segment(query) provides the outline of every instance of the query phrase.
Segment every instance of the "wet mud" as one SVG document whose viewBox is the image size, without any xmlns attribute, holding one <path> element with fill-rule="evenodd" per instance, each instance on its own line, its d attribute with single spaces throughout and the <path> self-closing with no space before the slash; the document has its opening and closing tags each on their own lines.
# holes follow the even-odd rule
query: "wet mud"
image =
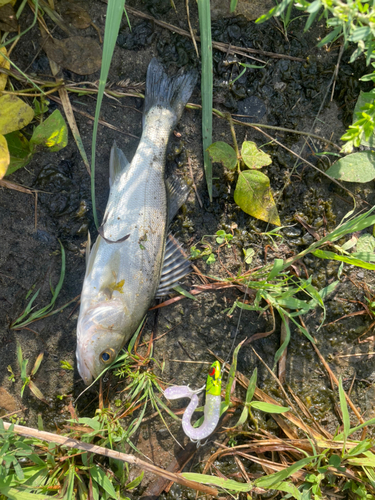
<svg viewBox="0 0 375 500">
<path fill-rule="evenodd" d="M 94 240 L 97 234 L 91 213 L 90 178 L 70 133 L 68 146 L 58 153 L 38 152 L 27 167 L 19 170 L 8 179 L 38 192 L 32 195 L 2 188 L 0 192 L 0 416 L 16 411 L 15 416 L 30 426 L 37 426 L 39 415 L 47 431 L 61 430 L 66 418 L 70 418 L 68 406 L 85 388 L 75 367 L 77 300 L 61 311 L 19 330 L 9 329 L 29 301 L 27 292 L 41 288 L 36 302 L 36 309 L 46 305 L 51 300 L 50 282 L 55 287 L 60 277 L 61 253 L 59 239 L 66 250 L 66 276 L 55 306 L 58 308 L 80 295 L 85 269 L 85 246 L 89 229 Z M 290 258 L 313 242 L 314 238 L 294 217 L 299 216 L 321 236 L 334 229 L 353 205 L 350 195 L 321 174 L 330 166 L 316 154 L 327 150 L 328 144 L 294 134 L 267 129 L 266 133 L 306 159 L 317 168 L 308 166 L 258 131 L 248 127 L 235 125 L 238 143 L 250 139 L 272 157 L 272 165 L 262 169 L 269 176 L 282 225 L 280 236 L 272 240 L 264 234 L 272 228 L 263 222 L 246 215 L 233 201 L 235 176 L 220 165 L 213 164 L 213 200 L 209 202 L 203 171 L 200 110 L 186 110 L 169 143 L 167 169 L 195 184 L 202 207 L 193 188 L 186 204 L 171 224 L 171 230 L 188 252 L 191 246 L 199 244 L 205 235 L 213 235 L 222 229 L 233 235 L 231 247 L 219 246 L 212 237 L 205 238 L 211 245 L 217 261 L 209 265 L 202 258 L 193 262 L 203 274 L 225 279 L 279 258 Z M 256 56 L 260 62 L 214 50 L 214 107 L 230 112 L 240 119 L 294 130 L 308 131 L 337 143 L 349 124 L 359 90 L 369 90 L 357 80 L 365 70 L 365 63 L 361 59 L 349 65 L 350 52 L 343 54 L 331 102 L 331 92 L 326 95 L 341 48 L 338 45 L 316 49 L 316 42 L 327 34 L 323 20 L 315 24 L 308 33 L 303 32 L 305 20 L 296 12 L 295 19 L 283 34 L 282 24 L 273 20 L 258 25 L 243 18 L 219 19 L 213 23 L 213 40 L 293 57 L 301 60 Z M 235 345 L 257 333 L 273 330 L 272 316 L 238 309 L 229 317 L 225 312 L 244 294 L 236 288 L 200 293 L 194 301 L 187 298 L 149 313 L 142 339 L 148 340 L 154 328 L 154 371 L 165 382 L 201 387 L 206 380 L 207 362 L 212 363 L 210 351 L 229 362 L 233 341 Z M 370 314 L 353 315 L 335 323 L 342 316 L 364 310 L 366 288 L 371 298 L 372 272 L 345 266 L 340 284 L 326 300 L 327 317 L 321 327 L 322 311 L 315 310 L 303 318 L 321 353 L 337 376 L 342 376 L 347 390 L 351 387 L 352 400 L 367 417 L 374 417 L 375 365 L 373 355 L 363 355 L 375 350 L 370 330 L 368 343 L 358 343 L 357 338 L 368 329 L 374 319 Z M 131 32 L 124 19 L 108 79 L 115 85 L 124 80 L 142 90 L 148 63 L 156 55 L 172 73 L 184 65 L 200 67 L 191 40 L 129 13 Z M 338 424 L 333 408 L 338 396 L 308 339 L 293 327 L 286 363 L 286 383 L 308 407 L 310 413 L 332 432 Z M 138 144 L 142 129 L 142 99 L 126 97 L 118 101 L 104 97 L 101 118 L 120 131 L 100 125 L 96 153 L 96 195 L 99 220 L 105 209 L 110 186 L 108 185 L 109 152 L 114 139 L 130 160 Z M 239 351 L 238 370 L 249 378 L 256 366 L 258 370 L 258 387 L 282 402 L 282 394 L 265 367 L 255 355 L 252 348 L 271 369 L 280 344 L 280 319 L 276 318 L 275 333 L 245 346 Z M 160 467 L 172 461 L 178 449 L 159 417 L 145 419 L 137 436 L 137 447 Z M 42 39 L 36 27 L 20 40 L 12 55 L 15 64 L 37 75 L 49 74 L 48 61 L 41 49 Z M 185 2 L 176 1 L 177 13 L 171 8 L 170 2 L 129 2 L 129 5 L 159 19 L 187 30 Z M 336 280 L 339 265 L 307 255 L 297 272 L 311 274 L 313 285 L 319 289 Z M 30 371 L 39 353 L 45 358 L 33 379 L 49 404 L 40 401 L 26 388 L 21 400 L 22 383 L 17 361 L 17 342 L 19 342 Z M 106 377 L 103 385 L 104 403 L 115 408 L 127 399 L 115 375 Z M 98 385 L 89 390 L 75 404 L 79 416 L 92 416 L 98 406 Z M 367 208 L 374 203 L 373 183 L 363 185 L 345 184 L 345 187 L 362 198 L 357 208 Z M 87 153 L 91 151 L 92 120 L 76 112 L 77 124 Z M 103 31 L 106 5 L 100 1 L 83 2 L 93 21 Z M 228 122 L 215 117 L 213 122 L 214 139 L 232 143 Z M 96 99 L 70 94 L 72 105 L 94 116 Z M 212 442 L 198 452 L 188 470 L 201 471 L 200 461 L 212 452 Z M 162 498 L 190 498 L 189 493 L 174 485 L 169 494 Z M 272 431 L 275 422 L 268 415 L 258 413 L 259 425 Z M 170 428 L 180 442 L 187 444 L 180 427 L 168 417 Z M 202 282 L 194 272 L 182 283 L 187 290 Z M 250 266 L 244 262 L 244 249 L 253 248 L 256 254 Z M 236 468 L 230 460 L 219 465 L 225 474 L 236 473 Z M 190 6 L 193 29 L 199 29 L 195 1 Z M 141 497 L 155 478 L 148 476 L 137 493 Z M 232 84 L 242 71 L 239 61 L 264 67 L 250 68 Z M 200 90 L 197 84 L 190 102 L 201 104 Z M 66 70 L 65 79 L 80 81 L 82 77 Z M 97 39 L 97 33 L 92 26 L 85 30 L 85 35 Z M 69 361 L 74 370 L 62 369 L 61 361 Z M 25 26 L 33 19 L 26 13 L 20 23 Z M 100 77 L 97 73 L 84 78 L 95 81 Z M 184 407 L 184 402 L 173 403 L 173 409 Z M 15 376 L 14 382 L 8 369 L 9 364 Z M 55 37 L 63 36 L 57 27 Z M 51 110 L 57 105 L 51 100 Z"/>
</svg>

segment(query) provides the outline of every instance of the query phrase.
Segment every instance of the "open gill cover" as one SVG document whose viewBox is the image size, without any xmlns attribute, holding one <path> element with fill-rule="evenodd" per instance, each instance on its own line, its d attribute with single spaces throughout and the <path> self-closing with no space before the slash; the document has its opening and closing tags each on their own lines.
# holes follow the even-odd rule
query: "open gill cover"
<svg viewBox="0 0 375 500">
<path fill-rule="evenodd" d="M 171 288 L 177 285 L 178 281 L 191 272 L 191 268 L 190 263 L 184 255 L 180 246 L 174 238 L 170 234 L 167 239 L 165 254 L 161 277 L 160 284 L 156 294 L 156 298 L 159 298 L 169 293 Z"/>
</svg>

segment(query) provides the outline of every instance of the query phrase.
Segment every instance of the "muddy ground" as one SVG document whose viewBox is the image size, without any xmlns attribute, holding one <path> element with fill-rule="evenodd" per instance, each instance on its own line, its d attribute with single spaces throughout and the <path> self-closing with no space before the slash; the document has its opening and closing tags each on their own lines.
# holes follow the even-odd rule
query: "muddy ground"
<svg viewBox="0 0 375 500">
<path fill-rule="evenodd" d="M 8 328 L 27 305 L 26 294 L 33 286 L 42 288 L 36 302 L 38 309 L 50 301 L 49 280 L 55 286 L 59 279 L 61 260 L 58 238 L 66 250 L 66 278 L 55 306 L 60 307 L 80 294 L 85 270 L 85 248 L 88 227 L 94 239 L 96 234 L 91 211 L 90 179 L 71 134 L 68 146 L 57 153 L 39 152 L 27 167 L 10 176 L 9 180 L 39 191 L 36 206 L 35 196 L 3 188 L 0 193 L 1 242 L 0 247 L 0 416 L 16 410 L 20 421 L 35 427 L 40 414 L 46 430 L 57 431 L 69 417 L 68 404 L 85 388 L 77 371 L 63 370 L 60 363 L 63 359 L 75 367 L 77 301 L 58 313 L 18 331 Z M 351 197 L 325 177 L 252 128 L 236 126 L 237 141 L 251 140 L 272 156 L 273 164 L 262 171 L 269 175 L 283 226 L 288 226 L 274 242 L 260 234 L 271 228 L 241 211 L 233 201 L 234 181 L 220 165 L 214 164 L 213 202 L 209 202 L 202 168 L 201 113 L 197 110 L 186 110 L 170 141 L 168 167 L 190 183 L 194 180 L 202 205 L 192 188 L 188 201 L 170 228 L 189 252 L 191 245 L 198 245 L 204 235 L 213 235 L 221 228 L 234 235 L 231 248 L 221 247 L 215 263 L 209 267 L 201 258 L 194 262 L 203 274 L 224 278 L 279 258 L 290 257 L 305 248 L 314 238 L 293 217 L 298 214 L 321 235 L 335 227 L 352 207 Z M 302 61 L 257 56 L 268 64 L 262 69 L 249 69 L 231 89 L 227 82 L 239 74 L 239 65 L 226 65 L 227 54 L 214 50 L 214 106 L 222 110 L 250 116 L 252 121 L 315 133 L 337 143 L 349 122 L 360 89 L 357 80 L 365 70 L 363 60 L 349 66 L 350 51 L 343 54 L 332 100 L 326 94 L 339 54 L 339 45 L 317 49 L 316 42 L 327 34 L 323 21 L 314 25 L 308 34 L 303 33 L 305 18 L 298 17 L 288 28 L 287 37 L 282 31 L 282 25 L 272 20 L 259 26 L 243 18 L 225 19 L 221 17 L 213 23 L 213 40 L 296 57 Z M 163 381 L 200 387 L 205 382 L 207 363 L 214 359 L 208 350 L 227 360 L 237 327 L 239 309 L 229 318 L 223 311 L 244 294 L 235 288 L 198 294 L 196 301 L 185 299 L 158 311 L 156 336 L 167 333 L 154 343 L 154 357 L 159 363 L 166 362 L 163 374 L 154 366 Z M 374 352 L 374 340 L 359 345 L 356 338 L 370 326 L 373 317 L 358 315 L 318 329 L 322 316 L 320 311 L 315 311 L 303 319 L 336 376 L 342 375 L 355 403 L 367 417 L 373 416 L 375 364 L 372 356 L 338 357 L 343 354 Z M 124 23 L 111 67 L 109 81 L 115 85 L 126 78 L 135 84 L 144 83 L 147 65 L 155 55 L 173 72 L 183 65 L 199 66 L 191 40 L 131 14 L 132 33 Z M 332 418 L 336 395 L 310 342 L 293 327 L 287 358 L 286 382 L 308 407 L 311 413 L 332 431 L 338 421 Z M 110 148 L 114 140 L 131 160 L 139 140 L 126 134 L 141 135 L 142 98 L 125 97 L 118 101 L 104 97 L 101 115 L 102 120 L 118 127 L 119 132 L 100 125 L 96 156 L 96 191 L 99 219 L 104 211 L 109 190 L 108 169 Z M 344 270 L 340 284 L 327 300 L 327 323 L 364 308 L 358 301 L 365 302 L 364 287 L 372 285 L 372 273 L 347 266 Z M 276 397 L 281 396 L 272 378 L 252 350 L 252 346 L 270 368 L 280 341 L 280 321 L 277 317 L 275 333 L 241 349 L 237 367 L 248 378 L 257 366 L 259 387 Z M 145 420 L 137 439 L 138 448 L 159 466 L 170 463 L 179 448 L 172 441 L 159 418 Z M 19 40 L 11 59 L 22 69 L 41 77 L 49 74 L 48 61 L 41 47 L 41 35 L 36 27 Z M 269 134 L 322 170 L 328 167 L 314 153 L 328 150 L 325 143 L 267 129 Z M 130 6 L 187 30 L 185 2 L 176 1 L 177 14 L 167 2 L 129 2 Z M 16 354 L 16 341 L 21 345 L 30 370 L 39 352 L 45 356 L 34 380 L 49 404 L 38 401 L 27 388 L 21 400 L 20 393 L 22 384 Z M 271 316 L 243 310 L 235 343 L 272 328 Z M 336 279 L 337 266 L 307 255 L 304 264 L 319 290 Z M 98 389 L 96 385 L 75 404 L 79 415 L 93 415 L 98 405 Z M 367 208 L 374 203 L 373 182 L 365 185 L 345 184 L 346 188 L 361 196 L 358 208 Z M 82 3 L 97 26 L 103 31 L 106 5 L 97 0 Z M 92 119 L 74 113 L 84 146 L 90 157 Z M 70 94 L 71 104 L 92 116 L 95 112 L 95 98 Z M 230 129 L 225 121 L 214 118 L 214 140 L 231 141 Z M 105 404 L 123 397 L 110 377 L 104 384 Z M 64 79 L 76 81 L 99 79 L 99 73 L 82 77 L 65 70 Z M 182 283 L 187 290 L 200 283 L 199 277 L 194 272 Z M 243 248 L 255 249 L 255 257 L 251 266 L 244 263 Z M 155 312 L 150 312 L 144 334 L 146 340 L 155 321 Z M 190 4 L 193 28 L 198 29 L 195 1 Z M 78 34 L 98 39 L 97 31 L 90 27 Z M 22 28 L 32 21 L 31 13 L 25 12 L 20 19 Z M 201 449 L 197 463 L 213 450 L 208 445 Z M 177 424 L 171 426 L 181 442 L 187 442 Z M 190 102 L 201 103 L 199 84 Z M 9 381 L 8 364 L 12 367 L 16 382 Z M 271 419 L 264 418 L 261 424 L 272 429 Z M 175 487 L 173 497 L 184 498 L 179 489 Z M 65 36 L 58 28 L 53 32 L 56 38 Z M 218 247 L 213 237 L 208 239 L 217 253 Z M 143 490 L 152 479 L 148 477 L 143 484 Z"/>
</svg>

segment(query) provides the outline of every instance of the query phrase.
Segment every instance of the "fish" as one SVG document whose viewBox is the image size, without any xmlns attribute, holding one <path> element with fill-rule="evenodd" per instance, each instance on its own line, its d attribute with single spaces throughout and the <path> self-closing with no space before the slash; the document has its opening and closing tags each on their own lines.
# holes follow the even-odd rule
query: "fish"
<svg viewBox="0 0 375 500">
<path fill-rule="evenodd" d="M 190 263 L 182 254 L 180 246 L 168 232 L 169 224 L 187 198 L 190 189 L 176 177 L 165 177 L 166 150 L 170 135 L 179 120 L 197 82 L 197 73 L 194 69 L 189 71 L 179 71 L 174 77 L 168 77 L 160 63 L 155 58 L 150 61 L 147 72 L 142 137 L 130 164 L 123 152 L 114 144 L 111 149 L 109 175 L 110 192 L 102 223 L 98 231 L 98 237 L 90 250 L 90 241 L 86 248 L 86 271 L 83 283 L 77 327 L 77 344 L 76 355 L 78 372 L 87 386 L 109 365 L 115 360 L 122 348 L 135 332 L 154 299 L 166 295 L 176 283 L 190 272 Z"/>
</svg>

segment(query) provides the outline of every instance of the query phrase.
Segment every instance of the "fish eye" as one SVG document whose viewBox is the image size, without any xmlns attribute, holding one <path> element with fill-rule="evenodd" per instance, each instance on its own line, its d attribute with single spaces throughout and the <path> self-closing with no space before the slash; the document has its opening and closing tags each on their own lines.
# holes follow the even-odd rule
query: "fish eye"
<svg viewBox="0 0 375 500">
<path fill-rule="evenodd" d="M 99 358 L 103 363 L 107 364 L 113 360 L 115 356 L 115 352 L 114 349 L 110 348 L 109 348 L 105 350 L 100 354 Z"/>
</svg>

